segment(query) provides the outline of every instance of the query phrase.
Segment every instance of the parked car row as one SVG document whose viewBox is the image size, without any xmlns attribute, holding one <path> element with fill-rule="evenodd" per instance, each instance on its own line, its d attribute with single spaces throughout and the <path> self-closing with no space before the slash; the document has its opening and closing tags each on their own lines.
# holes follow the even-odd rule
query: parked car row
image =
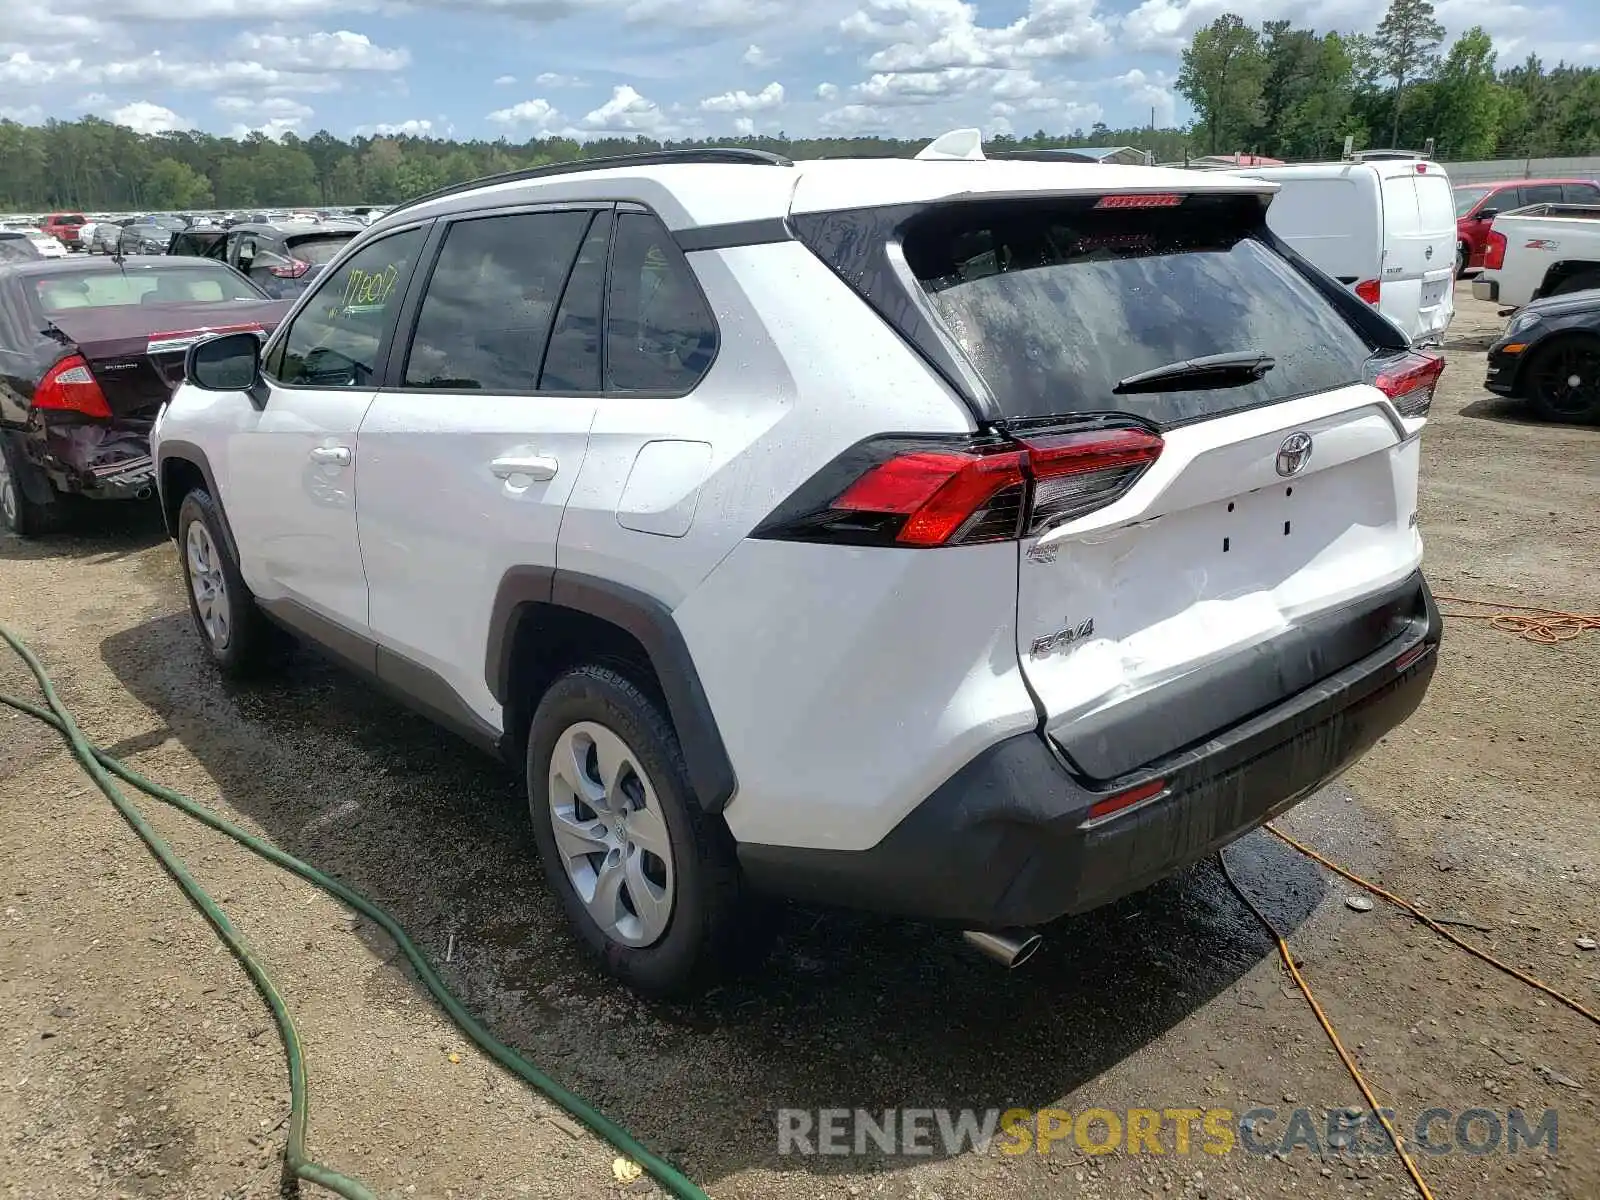
<svg viewBox="0 0 1600 1200">
<path fill-rule="evenodd" d="M 204 257 L 224 262 L 256 282 L 267 294 L 280 298 L 293 298 L 306 288 L 364 226 L 355 221 L 330 221 L 314 223 L 241 223 L 229 229 L 189 229 L 175 234 L 167 252 L 173 255 Z"/>
</svg>

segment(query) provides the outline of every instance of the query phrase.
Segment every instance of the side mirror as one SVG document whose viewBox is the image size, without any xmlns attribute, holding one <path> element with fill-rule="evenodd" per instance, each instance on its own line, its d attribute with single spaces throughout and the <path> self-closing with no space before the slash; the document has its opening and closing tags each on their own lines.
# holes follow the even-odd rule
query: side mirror
<svg viewBox="0 0 1600 1200">
<path fill-rule="evenodd" d="M 1499 214 L 1499 209 L 1491 207 L 1481 209 L 1475 214 L 1475 218 L 1480 221 L 1485 221 L 1490 220 Z"/>
<path fill-rule="evenodd" d="M 186 353 L 184 374 L 186 381 L 204 390 L 234 392 L 252 390 L 260 377 L 261 340 L 255 333 L 241 332 L 214 337 L 192 345 Z"/>
</svg>

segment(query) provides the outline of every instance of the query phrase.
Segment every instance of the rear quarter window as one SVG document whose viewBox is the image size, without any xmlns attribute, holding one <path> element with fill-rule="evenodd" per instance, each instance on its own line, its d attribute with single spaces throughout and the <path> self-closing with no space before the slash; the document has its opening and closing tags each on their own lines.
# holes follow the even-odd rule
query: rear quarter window
<svg viewBox="0 0 1600 1200">
<path fill-rule="evenodd" d="M 1357 383 L 1372 347 L 1304 274 L 1267 244 L 1255 197 L 1190 197 L 1174 208 L 1097 209 L 1095 199 L 964 204 L 936 210 L 913 223 L 904 237 L 905 258 L 949 333 L 988 385 L 1004 416 L 1015 419 L 1109 412 L 1130 413 L 1165 427 Z M 1233 387 L 1117 395 L 1119 379 L 1191 358 L 1233 352 L 1270 354 L 1276 365 L 1258 380 Z"/>
</svg>

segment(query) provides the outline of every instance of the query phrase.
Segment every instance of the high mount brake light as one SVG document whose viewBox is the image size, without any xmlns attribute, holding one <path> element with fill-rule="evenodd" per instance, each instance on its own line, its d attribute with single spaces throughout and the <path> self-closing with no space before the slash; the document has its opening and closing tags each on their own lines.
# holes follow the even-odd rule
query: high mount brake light
<svg viewBox="0 0 1600 1200">
<path fill-rule="evenodd" d="M 902 438 L 878 439 L 853 448 L 799 489 L 756 530 L 755 537 L 923 548 L 1013 540 L 1103 508 L 1120 498 L 1159 455 L 1163 444 L 1159 436 L 1138 427 L 1112 427 L 1066 433 L 1029 435 L 1013 442 L 936 442 Z"/>
<path fill-rule="evenodd" d="M 1175 207 L 1183 203 L 1184 195 L 1176 193 L 1133 194 L 1115 194 L 1103 196 L 1093 205 L 1097 209 L 1141 209 Z"/>
<path fill-rule="evenodd" d="M 35 390 L 31 406 L 37 409 L 73 412 L 96 418 L 109 418 L 113 415 L 98 381 L 83 356 L 74 354 L 61 359 L 48 371 Z"/>
<path fill-rule="evenodd" d="M 1442 355 L 1421 352 L 1409 352 L 1399 356 L 1371 364 L 1368 369 L 1369 381 L 1389 398 L 1403 417 L 1414 418 L 1425 416 L 1429 411 L 1436 387 L 1445 365 Z"/>
</svg>

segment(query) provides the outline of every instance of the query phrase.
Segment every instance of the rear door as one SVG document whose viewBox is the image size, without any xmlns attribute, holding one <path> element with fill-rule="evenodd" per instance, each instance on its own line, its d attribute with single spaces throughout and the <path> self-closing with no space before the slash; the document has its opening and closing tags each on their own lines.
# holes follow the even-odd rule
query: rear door
<svg viewBox="0 0 1600 1200">
<path fill-rule="evenodd" d="M 585 456 L 598 393 L 598 355 L 572 367 L 564 338 L 551 338 L 570 308 L 581 308 L 597 324 L 612 211 L 610 205 L 561 205 L 459 219 L 445 226 L 430 276 L 402 321 L 410 336 L 360 427 L 358 452 L 360 541 L 371 595 L 371 628 L 381 648 L 379 674 L 406 673 L 392 681 L 412 692 L 440 696 L 439 681 L 455 697 L 439 707 L 441 716 L 460 722 L 464 703 L 474 727 L 500 731 L 501 714 L 485 680 L 484 661 L 492 599 L 505 573 L 513 567 L 554 568 L 562 516 Z"/>
<path fill-rule="evenodd" d="M 945 214 L 905 235 L 905 255 L 948 333 L 978 370 L 1009 426 L 1025 439 L 1088 420 L 1133 421 L 1165 438 L 1160 455 L 1118 500 L 1079 516 L 1071 488 L 1049 498 L 1059 517 L 1037 515 L 1020 544 L 1017 653 L 1051 734 L 1086 775 L 1112 779 L 1302 690 L 1385 641 L 1385 594 L 1406 584 L 1421 556 L 1414 525 L 1418 442 L 1364 378 L 1374 346 L 1320 291 L 1255 235 L 1254 198 L 1190 197 L 1171 207 L 1098 209 L 1095 199 L 970 205 L 960 220 Z M 1225 386 L 1118 387 L 1130 375 L 1204 356 L 1233 352 L 1271 356 L 1269 371 Z M 1309 638 L 1320 622 L 1333 632 Z"/>
<path fill-rule="evenodd" d="M 1353 290 L 1361 283 L 1378 280 L 1382 245 L 1380 213 L 1370 175 L 1358 167 L 1346 167 L 1335 174 L 1317 177 L 1301 177 L 1289 172 L 1264 174 L 1259 176 L 1281 184 L 1268 209 L 1268 225 L 1309 260 Z"/>
<path fill-rule="evenodd" d="M 1455 232 L 1454 202 L 1446 177 L 1431 164 L 1406 162 L 1380 167 L 1384 217 L 1384 253 L 1379 310 L 1398 325 L 1413 343 L 1439 340 L 1453 315 L 1453 296 Z"/>
<path fill-rule="evenodd" d="M 1419 224 L 1418 235 L 1422 250 L 1422 281 L 1419 309 L 1419 335 L 1413 340 L 1427 344 L 1440 344 L 1455 314 L 1454 301 L 1456 223 L 1452 188 L 1443 170 L 1431 163 L 1418 163 L 1414 182 L 1417 198 Z"/>
</svg>

